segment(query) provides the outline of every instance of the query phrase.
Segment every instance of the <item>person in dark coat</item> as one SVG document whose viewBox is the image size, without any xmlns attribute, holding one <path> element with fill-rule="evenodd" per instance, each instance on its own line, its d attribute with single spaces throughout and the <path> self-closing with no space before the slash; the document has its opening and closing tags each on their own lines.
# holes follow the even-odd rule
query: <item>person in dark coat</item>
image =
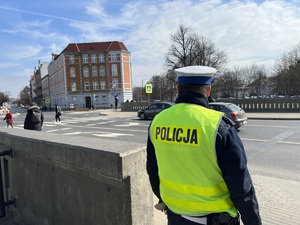
<svg viewBox="0 0 300 225">
<path fill-rule="evenodd" d="M 32 102 L 31 106 L 27 111 L 27 112 L 24 123 L 24 129 L 31 130 L 41 131 L 42 126 L 44 121 L 44 117 L 42 112 L 35 102 Z"/>
<path fill-rule="evenodd" d="M 61 121 L 60 117 L 61 115 L 61 108 L 57 105 L 55 103 L 55 117 L 56 123 L 60 123 Z"/>
</svg>

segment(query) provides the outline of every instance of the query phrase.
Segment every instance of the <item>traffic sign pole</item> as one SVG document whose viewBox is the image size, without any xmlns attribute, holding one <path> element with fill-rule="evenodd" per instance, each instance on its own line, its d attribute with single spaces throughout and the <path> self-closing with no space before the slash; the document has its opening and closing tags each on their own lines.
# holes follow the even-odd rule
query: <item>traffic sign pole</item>
<svg viewBox="0 0 300 225">
<path fill-rule="evenodd" d="M 150 95 L 152 92 L 152 84 L 146 84 L 146 92 L 148 95 L 148 107 L 150 104 Z"/>
</svg>

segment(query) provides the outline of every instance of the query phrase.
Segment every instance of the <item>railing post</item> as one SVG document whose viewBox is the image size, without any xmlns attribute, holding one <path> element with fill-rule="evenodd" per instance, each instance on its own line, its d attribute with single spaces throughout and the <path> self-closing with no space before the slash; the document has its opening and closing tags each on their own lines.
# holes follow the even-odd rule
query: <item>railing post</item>
<svg viewBox="0 0 300 225">
<path fill-rule="evenodd" d="M 0 160 L 0 218 L 2 218 L 6 216 L 5 211 L 5 206 L 7 206 L 15 203 L 15 200 L 11 200 L 6 202 L 5 203 L 4 198 L 3 184 L 2 177 L 2 168 L 1 157 Z M 10 155 L 12 158 L 12 150 L 2 150 L 4 151 L 0 151 L 0 157 L 7 155 Z"/>
</svg>

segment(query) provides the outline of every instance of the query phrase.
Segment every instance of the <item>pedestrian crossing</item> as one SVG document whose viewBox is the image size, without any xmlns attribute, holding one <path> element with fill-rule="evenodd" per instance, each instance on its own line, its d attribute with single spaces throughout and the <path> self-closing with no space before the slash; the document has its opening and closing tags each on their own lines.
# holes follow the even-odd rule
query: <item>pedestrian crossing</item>
<svg viewBox="0 0 300 225">
<path fill-rule="evenodd" d="M 62 122 L 57 124 L 54 120 L 52 121 L 44 121 L 42 131 L 48 133 L 58 133 L 63 135 L 72 136 L 88 136 L 110 138 L 115 138 L 123 136 L 124 137 L 131 137 L 135 136 L 135 133 L 142 133 L 146 134 L 147 132 L 148 124 L 141 124 L 137 122 L 132 122 L 124 119 L 124 116 L 121 121 L 115 118 L 101 118 L 101 119 L 93 117 L 83 118 L 77 117 L 79 118 L 66 118 L 60 121 Z M 15 126 L 18 129 L 24 129 L 23 124 L 19 124 Z M 143 132 L 141 129 L 133 128 L 138 126 L 138 128 L 143 127 Z"/>
</svg>

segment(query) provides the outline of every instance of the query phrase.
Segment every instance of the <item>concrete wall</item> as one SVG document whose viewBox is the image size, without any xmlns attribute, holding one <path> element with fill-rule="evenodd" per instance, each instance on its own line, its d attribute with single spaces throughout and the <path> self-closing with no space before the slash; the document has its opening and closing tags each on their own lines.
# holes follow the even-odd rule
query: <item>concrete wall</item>
<svg viewBox="0 0 300 225">
<path fill-rule="evenodd" d="M 145 146 L 131 142 L 123 142 L 97 138 L 72 137 L 42 132 L 14 129 L 0 128 L 0 150 L 13 149 L 13 158 L 6 155 L 4 159 L 8 165 L 7 171 L 3 172 L 5 180 L 9 180 L 5 190 L 9 200 L 16 197 L 16 206 L 10 206 L 18 220 L 26 225 L 123 225 L 137 225 L 144 224 L 153 225 L 153 196 L 145 169 Z"/>
</svg>

